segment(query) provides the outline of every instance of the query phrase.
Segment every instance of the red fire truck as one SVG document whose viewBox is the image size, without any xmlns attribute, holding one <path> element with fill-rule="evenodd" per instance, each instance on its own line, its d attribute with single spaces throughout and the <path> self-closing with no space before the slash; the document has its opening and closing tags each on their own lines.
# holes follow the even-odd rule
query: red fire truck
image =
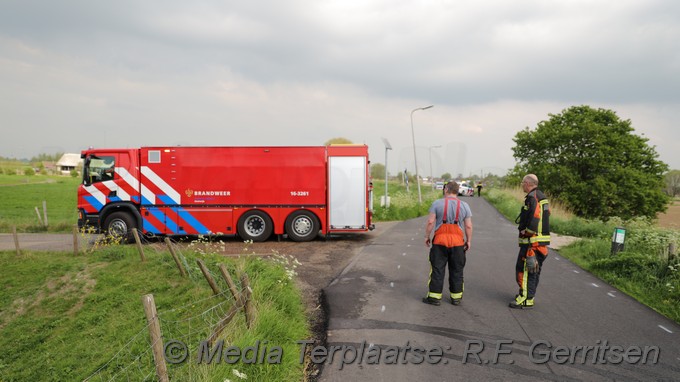
<svg viewBox="0 0 680 382">
<path fill-rule="evenodd" d="M 372 228 L 372 187 L 369 175 L 368 147 L 364 145 L 332 145 L 315 147 L 146 147 L 131 149 L 88 149 L 80 154 L 84 160 L 83 181 L 78 190 L 79 227 L 94 227 L 97 231 L 130 238 L 131 230 L 136 229 L 147 235 L 239 235 L 243 240 L 264 241 L 272 235 L 286 234 L 293 241 L 310 241 L 320 233 L 367 231 Z"/>
</svg>

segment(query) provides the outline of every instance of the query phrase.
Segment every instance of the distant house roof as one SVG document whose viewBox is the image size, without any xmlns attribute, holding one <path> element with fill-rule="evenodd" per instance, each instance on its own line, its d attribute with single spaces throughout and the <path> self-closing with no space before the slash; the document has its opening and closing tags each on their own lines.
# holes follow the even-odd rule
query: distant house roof
<svg viewBox="0 0 680 382">
<path fill-rule="evenodd" d="M 47 170 L 52 170 L 52 171 L 57 169 L 56 162 L 48 161 L 42 161 L 42 167 Z"/>
<path fill-rule="evenodd" d="M 79 167 L 82 163 L 82 159 L 80 158 L 80 154 L 72 153 L 66 153 L 57 161 L 56 165 L 59 167 Z"/>
</svg>

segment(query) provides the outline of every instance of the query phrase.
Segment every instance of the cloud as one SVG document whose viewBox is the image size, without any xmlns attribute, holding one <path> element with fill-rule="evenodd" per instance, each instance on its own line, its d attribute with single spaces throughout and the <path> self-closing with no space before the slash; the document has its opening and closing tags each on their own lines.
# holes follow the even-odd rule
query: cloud
<svg viewBox="0 0 680 382">
<path fill-rule="evenodd" d="M 0 155 L 32 156 L 42 147 L 57 145 L 73 150 L 89 146 L 131 146 L 181 143 L 239 145 L 280 144 L 319 144 L 337 135 L 370 145 L 375 160 L 384 156 L 381 137 L 388 137 L 397 151 L 412 151 L 409 112 L 415 108 L 434 103 L 435 108 L 415 114 L 415 128 L 420 158 L 429 158 L 428 146 L 444 143 L 439 162 L 457 161 L 461 171 L 476 171 L 484 167 L 512 167 L 512 138 L 516 132 L 572 105 L 584 104 L 615 109 L 623 119 L 629 117 L 672 166 L 680 168 L 680 135 L 674 125 L 680 116 L 680 49 L 680 3 L 672 1 L 538 1 L 381 1 L 312 0 L 235 2 L 124 1 L 110 2 L 75 1 L 47 2 L 9 0 L 0 5 L 0 125 L 12 135 L 0 143 Z M 407 154 L 394 156 L 395 166 L 412 165 Z M 466 147 L 466 163 L 461 165 L 459 152 Z"/>
</svg>

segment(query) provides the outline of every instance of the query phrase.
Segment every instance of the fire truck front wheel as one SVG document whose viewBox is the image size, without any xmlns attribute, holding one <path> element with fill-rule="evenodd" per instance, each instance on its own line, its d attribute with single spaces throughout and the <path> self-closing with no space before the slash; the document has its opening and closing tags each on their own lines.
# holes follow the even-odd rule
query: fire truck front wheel
<svg viewBox="0 0 680 382">
<path fill-rule="evenodd" d="M 136 228 L 135 222 L 132 216 L 128 213 L 119 211 L 110 214 L 105 221 L 105 230 L 108 235 L 118 238 L 122 238 L 126 242 L 133 242 L 133 237 L 132 230 Z"/>
<path fill-rule="evenodd" d="M 291 240 L 298 242 L 311 241 L 317 237 L 320 227 L 318 220 L 312 212 L 306 211 L 296 211 L 286 219 L 286 232 Z"/>
<path fill-rule="evenodd" d="M 264 212 L 256 210 L 252 210 L 245 213 L 241 216 L 238 222 L 238 235 L 244 240 L 251 240 L 254 242 L 262 242 L 268 239 L 271 235 L 273 231 L 273 224 L 271 218 Z"/>
</svg>

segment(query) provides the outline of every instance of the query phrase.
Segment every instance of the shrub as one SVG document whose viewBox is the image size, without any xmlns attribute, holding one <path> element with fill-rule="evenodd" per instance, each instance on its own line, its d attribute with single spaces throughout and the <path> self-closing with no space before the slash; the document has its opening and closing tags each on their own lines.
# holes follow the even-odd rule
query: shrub
<svg viewBox="0 0 680 382">
<path fill-rule="evenodd" d="M 654 274 L 658 273 L 659 262 L 655 258 L 645 255 L 637 253 L 623 252 L 615 256 L 600 258 L 592 262 L 591 265 L 594 270 L 612 272 L 622 278 L 632 278 L 641 274 Z"/>
</svg>

